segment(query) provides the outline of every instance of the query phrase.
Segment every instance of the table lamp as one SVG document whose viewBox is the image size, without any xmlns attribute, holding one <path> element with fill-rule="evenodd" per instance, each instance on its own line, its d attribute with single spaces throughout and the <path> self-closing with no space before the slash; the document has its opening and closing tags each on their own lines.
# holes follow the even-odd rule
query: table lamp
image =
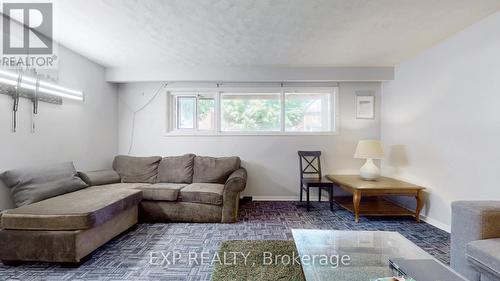
<svg viewBox="0 0 500 281">
<path fill-rule="evenodd" d="M 378 140 L 359 140 L 354 156 L 354 158 L 359 159 L 366 159 L 365 163 L 360 169 L 360 175 L 362 179 L 367 180 L 375 180 L 380 177 L 380 171 L 378 167 L 374 164 L 373 159 L 382 159 L 384 155 L 383 150 L 381 144 Z"/>
</svg>

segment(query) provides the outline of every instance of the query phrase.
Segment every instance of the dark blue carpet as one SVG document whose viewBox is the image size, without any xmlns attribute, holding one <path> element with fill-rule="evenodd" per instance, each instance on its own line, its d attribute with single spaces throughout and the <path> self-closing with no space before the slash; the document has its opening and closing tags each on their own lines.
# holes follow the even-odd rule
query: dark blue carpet
<svg viewBox="0 0 500 281">
<path fill-rule="evenodd" d="M 353 222 L 353 214 L 336 205 L 333 214 L 329 209 L 328 203 L 312 203 L 313 208 L 309 213 L 299 202 L 252 202 L 241 205 L 240 222 L 233 224 L 192 224 L 188 223 L 152 224 L 140 224 L 134 229 L 114 239 L 96 251 L 92 258 L 78 268 L 62 268 L 58 265 L 42 263 L 28 264 L 16 267 L 0 266 L 0 280 L 210 280 L 213 266 L 209 263 L 196 265 L 194 261 L 188 262 L 188 251 L 198 255 L 198 260 L 201 264 L 201 253 L 205 253 L 209 256 L 217 252 L 221 242 L 225 240 L 251 239 L 256 240 L 267 239 L 271 240 L 292 239 L 291 228 L 350 230 L 365 230 L 394 231 L 398 232 L 443 262 L 449 264 L 449 234 L 426 223 L 417 223 L 411 218 L 384 218 L 362 217 L 358 223 Z M 163 260 L 161 254 L 176 253 L 183 255 L 179 262 L 169 264 Z M 168 260 L 172 262 L 171 256 Z"/>
</svg>

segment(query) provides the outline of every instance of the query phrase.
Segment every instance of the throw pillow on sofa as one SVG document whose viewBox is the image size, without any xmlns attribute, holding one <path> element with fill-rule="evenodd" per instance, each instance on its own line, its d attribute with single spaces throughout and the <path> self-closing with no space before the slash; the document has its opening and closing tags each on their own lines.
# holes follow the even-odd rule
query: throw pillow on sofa
<svg viewBox="0 0 500 281">
<path fill-rule="evenodd" d="M 227 179 L 231 173 L 240 168 L 241 161 L 239 157 L 217 157 L 196 156 L 194 160 L 194 166 L 193 183 L 215 183 L 224 184 Z"/>
<path fill-rule="evenodd" d="M 158 177 L 157 182 L 164 183 L 191 183 L 193 175 L 193 169 L 195 154 L 184 154 L 186 155 L 178 156 L 164 157 L 161 161 L 159 165 L 158 172 Z"/>
<path fill-rule="evenodd" d="M 162 158 L 160 156 L 144 157 L 138 157 L 119 155 L 114 158 L 113 164 L 113 169 L 120 175 L 122 182 L 127 183 L 155 183 L 157 178 L 158 170 L 158 166 Z"/>
<path fill-rule="evenodd" d="M 121 182 L 121 178 L 119 174 L 114 170 L 110 169 L 105 169 L 107 170 L 101 170 L 82 172 L 78 172 L 79 177 L 90 186 L 106 185 L 107 184 L 119 183 Z"/>
<path fill-rule="evenodd" d="M 13 199 L 17 207 L 33 203 L 82 189 L 88 186 L 78 175 L 76 170 L 72 162 L 67 162 L 37 167 L 27 168 L 7 171 L 2 174 L 1 177 L 6 186 L 10 188 Z"/>
</svg>

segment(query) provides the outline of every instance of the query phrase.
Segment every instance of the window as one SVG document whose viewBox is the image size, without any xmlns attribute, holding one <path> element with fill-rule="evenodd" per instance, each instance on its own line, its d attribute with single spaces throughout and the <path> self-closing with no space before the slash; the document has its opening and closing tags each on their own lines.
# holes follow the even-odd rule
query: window
<svg viewBox="0 0 500 281">
<path fill-rule="evenodd" d="M 184 93 L 180 94 L 177 94 L 173 96 L 175 106 L 174 111 L 175 126 L 173 127 L 177 130 L 206 131 L 213 131 L 215 128 L 215 98 L 213 94 L 209 94 L 205 95 L 196 93 Z"/>
<path fill-rule="evenodd" d="M 335 133 L 335 108 L 337 88 L 313 88 L 309 89 L 277 87 L 264 90 L 259 90 L 250 87 L 246 89 L 226 89 L 216 92 L 185 92 L 181 91 L 169 93 L 170 115 L 170 133 L 191 134 L 285 134 L 306 134 Z"/>
<path fill-rule="evenodd" d="M 233 93 L 223 93 L 221 96 L 221 131 L 226 132 L 236 131 L 243 132 L 256 132 L 263 131 L 278 132 L 281 128 L 281 104 L 280 93 L 247 93 L 243 94 Z"/>
<path fill-rule="evenodd" d="M 201 130 L 213 130 L 215 127 L 215 100 L 212 96 L 212 98 L 204 97 L 200 97 L 198 100 L 198 113 L 197 117 L 198 123 L 198 129 Z"/>
<path fill-rule="evenodd" d="M 182 129 L 196 129 L 195 123 L 196 109 L 196 97 L 184 96 L 177 98 L 177 128 Z"/>
<path fill-rule="evenodd" d="M 326 132 L 331 131 L 331 94 L 325 93 L 285 93 L 285 131 L 296 132 Z"/>
</svg>

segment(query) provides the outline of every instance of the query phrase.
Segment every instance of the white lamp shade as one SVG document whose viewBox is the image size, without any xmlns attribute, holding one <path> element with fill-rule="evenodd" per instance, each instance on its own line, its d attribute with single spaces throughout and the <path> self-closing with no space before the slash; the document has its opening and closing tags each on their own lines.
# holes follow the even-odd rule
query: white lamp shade
<svg viewBox="0 0 500 281">
<path fill-rule="evenodd" d="M 358 143 L 355 153 L 354 158 L 361 159 L 382 159 L 384 156 L 383 149 L 379 140 L 360 140 Z"/>
</svg>

